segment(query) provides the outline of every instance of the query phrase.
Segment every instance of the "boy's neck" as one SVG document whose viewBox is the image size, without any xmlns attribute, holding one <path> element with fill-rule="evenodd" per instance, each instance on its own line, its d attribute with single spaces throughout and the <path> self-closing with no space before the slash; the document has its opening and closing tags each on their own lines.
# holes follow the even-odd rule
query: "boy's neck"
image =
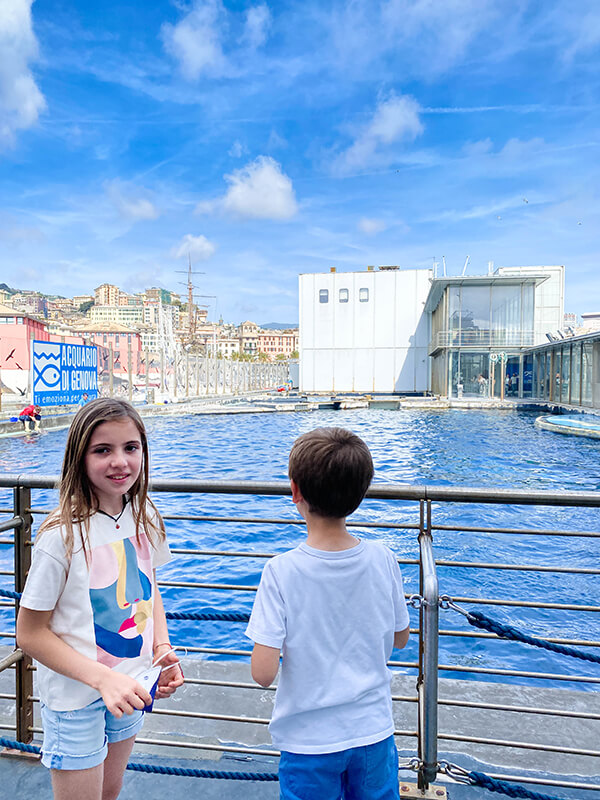
<svg viewBox="0 0 600 800">
<path fill-rule="evenodd" d="M 313 548 L 325 551 L 341 551 L 349 549 L 356 546 L 359 540 L 347 531 L 345 518 L 328 518 L 308 513 L 305 518 L 307 527 L 307 535 L 306 544 Z"/>
</svg>

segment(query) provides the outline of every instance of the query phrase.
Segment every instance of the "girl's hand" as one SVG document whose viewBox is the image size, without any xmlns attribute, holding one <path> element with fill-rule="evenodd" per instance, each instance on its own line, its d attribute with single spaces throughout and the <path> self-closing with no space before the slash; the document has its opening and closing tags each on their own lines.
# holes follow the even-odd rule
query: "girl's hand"
<svg viewBox="0 0 600 800">
<path fill-rule="evenodd" d="M 161 645 L 154 651 L 154 660 L 160 657 L 163 651 L 167 653 L 160 661 L 160 666 L 164 668 L 160 675 L 156 693 L 156 699 L 163 699 L 173 694 L 180 685 L 184 684 L 184 676 L 177 655 L 173 652 L 168 652 L 169 645 Z"/>
<path fill-rule="evenodd" d="M 132 714 L 135 709 L 141 710 L 152 702 L 150 694 L 132 677 L 107 668 L 107 672 L 102 674 L 97 687 L 107 708 L 115 717 L 119 718 L 124 714 Z"/>
</svg>

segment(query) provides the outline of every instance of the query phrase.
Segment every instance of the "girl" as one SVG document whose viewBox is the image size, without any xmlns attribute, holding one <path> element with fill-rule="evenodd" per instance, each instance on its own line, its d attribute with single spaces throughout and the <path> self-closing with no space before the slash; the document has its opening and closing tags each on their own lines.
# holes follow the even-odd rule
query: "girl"
<svg viewBox="0 0 600 800">
<path fill-rule="evenodd" d="M 183 676 L 169 642 L 165 613 L 153 570 L 170 559 L 162 518 L 148 496 L 148 445 L 143 422 L 133 407 L 123 400 L 100 398 L 85 404 L 75 416 L 68 435 L 60 483 L 59 506 L 40 527 L 17 621 L 17 639 L 20 647 L 39 662 L 37 674 L 44 734 L 42 762 L 50 769 L 55 800 L 113 800 L 119 793 L 128 758 L 143 721 L 143 710 L 152 698 L 136 679 L 157 659 L 170 668 L 162 671 L 155 697 L 168 697 L 183 683 Z"/>
</svg>

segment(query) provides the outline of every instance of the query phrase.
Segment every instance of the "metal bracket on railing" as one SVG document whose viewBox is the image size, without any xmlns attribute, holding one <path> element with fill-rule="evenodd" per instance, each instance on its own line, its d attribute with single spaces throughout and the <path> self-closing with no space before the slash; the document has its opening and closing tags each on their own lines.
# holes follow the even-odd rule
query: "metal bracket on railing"
<svg viewBox="0 0 600 800">
<path fill-rule="evenodd" d="M 439 605 L 441 609 L 446 610 L 451 609 L 456 611 L 461 614 L 467 618 L 470 618 L 470 613 L 461 607 L 454 603 L 450 595 L 445 594 L 440 596 L 439 601 Z"/>
<path fill-rule="evenodd" d="M 440 772 L 446 775 L 454 781 L 459 783 L 472 785 L 473 782 L 469 771 L 463 768 L 442 759 L 438 764 L 439 773 Z"/>
<path fill-rule="evenodd" d="M 0 673 L 22 660 L 24 656 L 23 652 L 19 647 L 10 654 L 0 661 Z"/>
<path fill-rule="evenodd" d="M 417 757 L 412 757 L 403 762 L 399 762 L 398 767 L 399 770 L 408 770 L 418 772 L 422 764 L 421 760 Z"/>
</svg>

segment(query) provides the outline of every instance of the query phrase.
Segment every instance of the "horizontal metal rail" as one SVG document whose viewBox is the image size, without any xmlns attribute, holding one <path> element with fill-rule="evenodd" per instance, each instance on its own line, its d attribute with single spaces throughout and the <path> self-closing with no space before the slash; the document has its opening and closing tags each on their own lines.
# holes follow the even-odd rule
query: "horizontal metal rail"
<svg viewBox="0 0 600 800">
<path fill-rule="evenodd" d="M 495 528 L 478 526 L 462 526 L 437 524 L 432 526 L 432 531 L 459 532 L 470 532 L 488 534 L 500 534 L 530 536 L 547 536 L 595 538 L 600 538 L 600 532 L 594 531 L 569 531 L 549 529 L 521 529 L 499 527 Z M 165 520 L 213 522 L 227 523 L 231 522 L 249 524 L 285 524 L 302 526 L 306 523 L 301 520 L 285 517 L 280 518 L 236 516 L 194 515 L 190 514 L 182 515 L 160 512 Z M 399 523 L 391 522 L 380 523 L 354 520 L 349 520 L 348 526 L 352 528 L 398 529 L 415 530 L 420 529 L 418 523 L 406 522 Z M 31 514 L 48 515 L 52 509 L 31 507 Z M 504 504 L 509 501 L 497 499 L 497 503 Z M 12 543 L 8 541 L 0 543 Z M 159 490 L 154 487 L 155 492 Z"/>
<path fill-rule="evenodd" d="M 564 537 L 600 538 L 600 532 L 594 531 L 572 531 L 556 530 L 501 528 L 503 527 L 496 528 L 473 526 L 432 525 L 432 530 L 436 531 L 455 532 L 468 532 L 488 534 L 501 534 L 525 536 Z"/>
<path fill-rule="evenodd" d="M 600 791 L 600 784 L 595 784 L 571 781 L 560 781 L 552 779 L 518 775 L 510 775 L 489 772 L 485 773 L 490 777 L 499 780 L 536 785 L 565 788 L 570 789 L 582 789 L 596 791 Z"/>
<path fill-rule="evenodd" d="M 23 524 L 23 519 L 19 516 L 15 516 L 9 520 L 4 521 L 0 523 L 0 532 L 4 532 L 8 530 L 13 530 Z"/>
<path fill-rule="evenodd" d="M 436 559 L 436 566 L 456 568 L 469 568 L 499 570 L 506 570 L 555 573 L 564 574 L 582 574 L 596 576 L 600 576 L 600 570 L 591 568 L 565 567 L 561 567 L 553 565 L 534 565 L 512 564 L 504 564 L 485 562 L 460 562 L 444 559 Z"/>
<path fill-rule="evenodd" d="M 440 629 L 439 636 L 445 636 L 461 638 L 494 639 L 501 641 L 508 641 L 493 633 L 489 633 L 481 631 L 470 631 L 450 630 Z M 545 641 L 551 643 L 582 647 L 600 647 L 600 641 L 548 637 L 536 636 L 541 641 Z"/>
<path fill-rule="evenodd" d="M 581 492 L 569 491 L 559 492 L 506 489 L 492 489 L 477 487 L 457 487 L 425 485 L 374 483 L 367 491 L 367 498 L 407 501 L 442 501 L 451 503 L 533 505 L 600 508 L 600 494 L 596 492 Z M 152 479 L 151 491 L 170 493 L 230 494 L 272 496 L 291 496 L 291 488 L 287 481 L 262 482 L 258 481 L 203 481 L 184 479 Z M 3 474 L 0 478 L 0 487 L 12 488 L 16 486 L 34 489 L 57 488 L 58 476 Z"/>
<path fill-rule="evenodd" d="M 573 748 L 562 746 L 549 745 L 538 743 L 522 742 L 510 740 L 499 740 L 482 737 L 470 736 L 455 734 L 449 734 L 438 732 L 438 738 L 449 741 L 466 742 L 500 747 L 504 747 L 556 753 L 581 756 L 600 757 L 600 750 L 590 750 L 579 748 Z"/>
<path fill-rule="evenodd" d="M 471 701 L 447 699 L 440 698 L 437 702 L 441 705 L 464 708 L 476 708 L 481 710 L 485 710 L 531 714 L 589 720 L 600 721 L 600 713 L 573 711 L 561 709 L 542 708 L 527 706 L 513 706 L 509 704 L 485 703 Z"/>
</svg>

